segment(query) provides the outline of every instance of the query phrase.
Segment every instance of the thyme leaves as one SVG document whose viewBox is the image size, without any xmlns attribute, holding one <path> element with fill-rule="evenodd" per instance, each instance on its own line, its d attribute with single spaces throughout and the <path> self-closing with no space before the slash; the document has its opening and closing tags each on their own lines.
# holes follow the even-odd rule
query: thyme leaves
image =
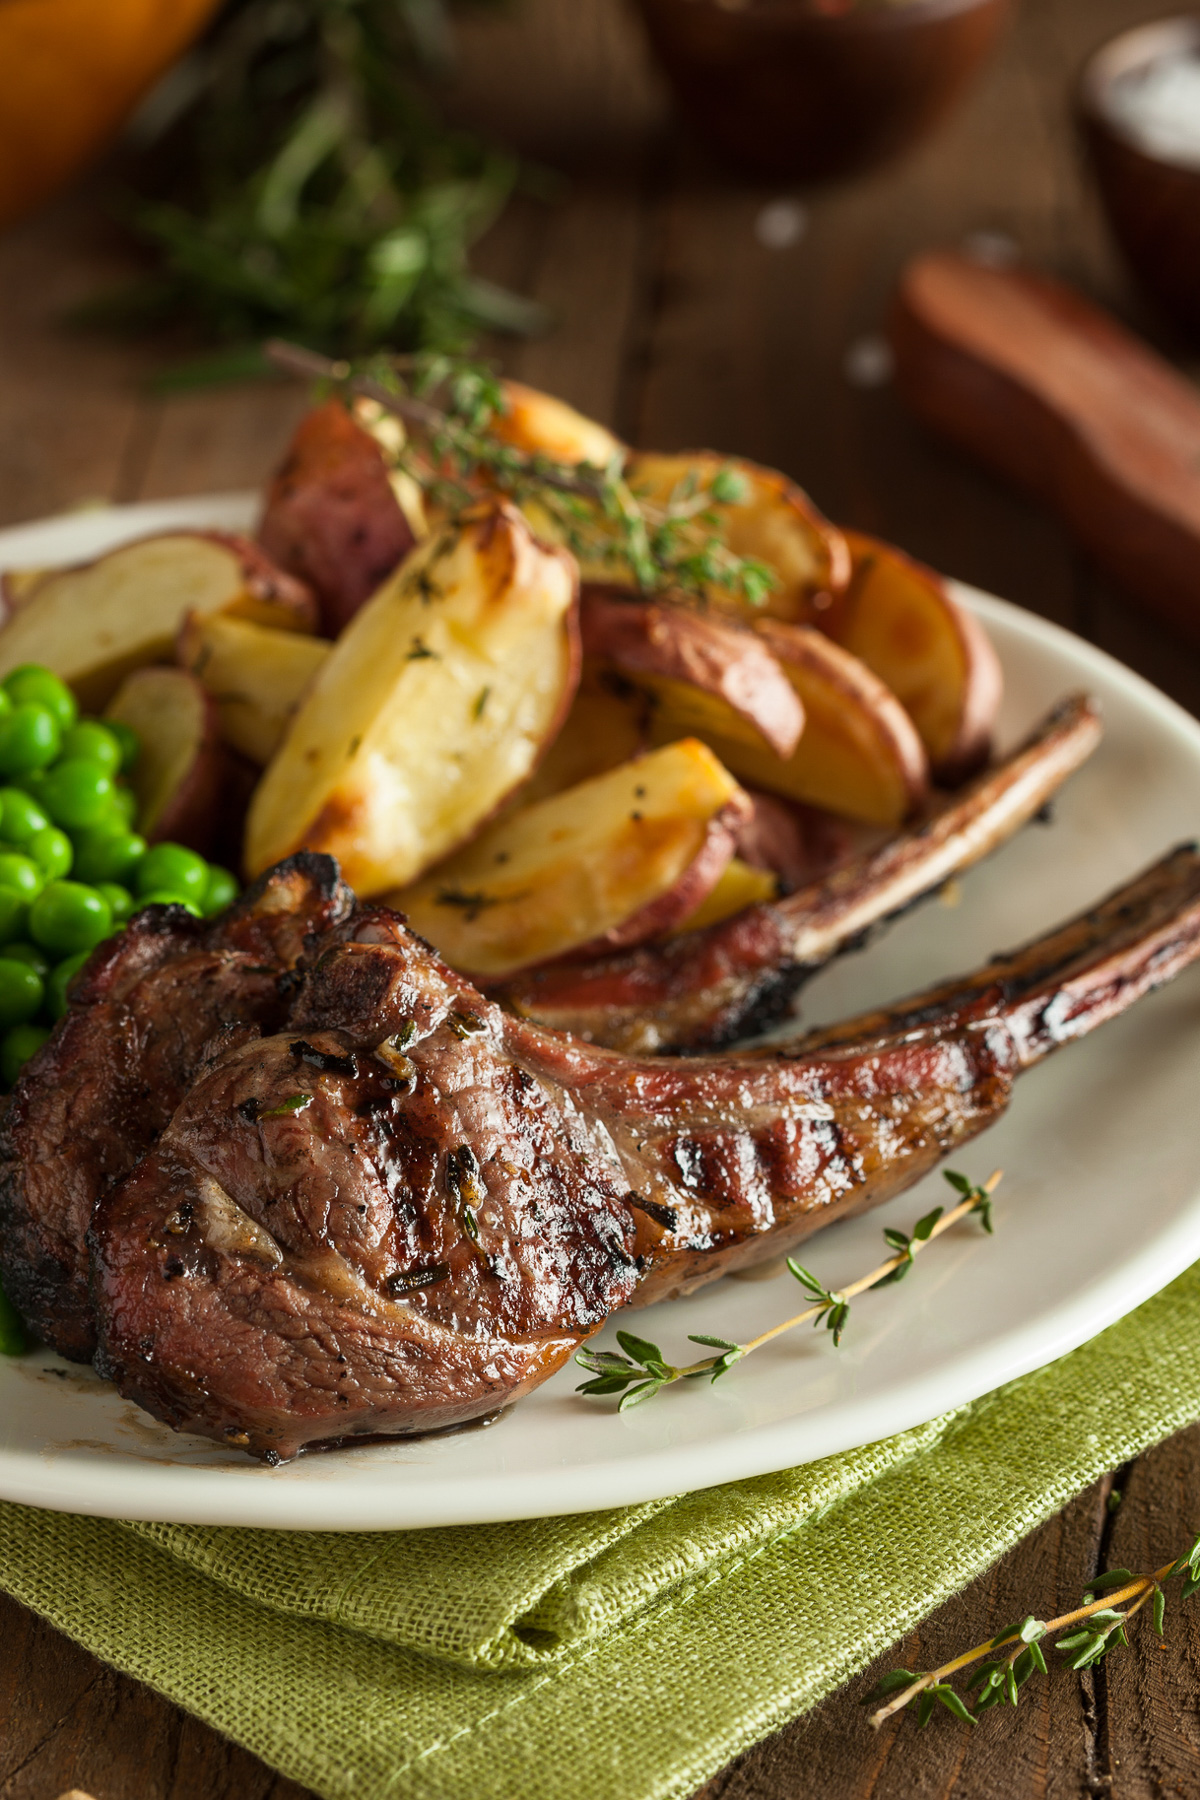
<svg viewBox="0 0 1200 1800">
<path fill-rule="evenodd" d="M 526 452 L 504 441 L 491 427 L 507 411 L 503 387 L 489 368 L 466 360 L 429 352 L 403 358 L 375 357 L 355 366 L 276 339 L 264 347 L 269 360 L 287 371 L 338 386 L 403 422 L 401 438 L 378 432 L 381 452 L 419 484 L 429 500 L 454 516 L 478 499 L 482 490 L 502 494 L 535 515 L 539 526 L 560 541 L 593 572 L 649 593 L 674 593 L 704 601 L 715 586 L 757 607 L 766 601 L 778 578 L 766 562 L 733 553 L 720 509 L 737 505 L 746 495 L 746 480 L 733 465 L 721 465 L 706 478 L 690 469 L 664 499 L 640 492 L 626 478 L 621 450 L 606 464 L 560 462 L 540 452 Z"/>
<path fill-rule="evenodd" d="M 622 1354 L 602 1349 L 583 1349 L 574 1360 L 593 1377 L 575 1390 L 593 1399 L 621 1394 L 618 1411 L 643 1403 L 677 1381 L 706 1377 L 715 1382 L 740 1360 L 804 1322 L 827 1327 L 837 1347 L 849 1317 L 851 1300 L 861 1294 L 890 1284 L 908 1274 L 917 1255 L 935 1239 L 963 1219 L 978 1213 L 986 1231 L 992 1232 L 991 1197 L 1003 1176 L 996 1170 L 983 1185 L 974 1185 L 957 1172 L 945 1171 L 944 1178 L 961 1197 L 949 1211 L 938 1206 L 918 1221 L 910 1235 L 885 1227 L 884 1238 L 892 1253 L 879 1267 L 840 1290 L 829 1290 L 813 1273 L 790 1257 L 786 1266 L 811 1303 L 805 1309 L 744 1344 L 706 1335 L 689 1335 L 689 1341 L 718 1352 L 685 1365 L 671 1365 L 657 1345 L 622 1330 L 616 1334 Z"/>
<path fill-rule="evenodd" d="M 875 1730 L 899 1711 L 915 1707 L 919 1728 L 926 1725 L 939 1703 L 963 1722 L 971 1724 L 994 1705 L 1018 1705 L 1022 1686 L 1036 1673 L 1049 1673 L 1043 1645 L 1055 1637 L 1054 1651 L 1065 1659 L 1064 1666 L 1077 1672 L 1094 1666 L 1120 1645 L 1129 1646 L 1127 1627 L 1137 1613 L 1150 1604 L 1154 1631 L 1163 1636 L 1166 1605 L 1164 1583 L 1182 1577 L 1181 1599 L 1186 1600 L 1200 1590 L 1200 1535 L 1181 1556 L 1150 1574 L 1134 1576 L 1127 1568 L 1113 1569 L 1093 1580 L 1079 1607 L 1045 1622 L 1031 1615 L 933 1670 L 920 1673 L 898 1668 L 885 1674 L 863 1702 L 876 1707 L 868 1721 Z M 974 1696 L 969 1704 L 951 1683 L 951 1677 L 975 1665 L 965 1684 Z"/>
</svg>

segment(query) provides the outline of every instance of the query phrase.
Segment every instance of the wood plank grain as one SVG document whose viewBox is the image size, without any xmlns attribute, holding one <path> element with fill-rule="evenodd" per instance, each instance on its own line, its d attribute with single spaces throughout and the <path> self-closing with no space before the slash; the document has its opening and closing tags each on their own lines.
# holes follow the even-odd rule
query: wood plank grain
<svg viewBox="0 0 1200 1800">
<path fill-rule="evenodd" d="M 880 1675 L 892 1667 L 933 1668 L 1024 1614 L 1075 1604 L 1096 1568 L 1105 1523 L 1107 1483 L 1098 1483 L 1037 1532 L 823 1706 L 739 1759 L 705 1788 L 695 1800 L 816 1800 L 1000 1800 L 1033 1800 L 1081 1792 L 1095 1761 L 1092 1697 L 1077 1677 L 1061 1674 L 1026 1690 L 1019 1709 L 996 1708 L 976 1727 L 963 1726 L 942 1713 L 922 1732 L 911 1717 L 896 1718 L 875 1735 L 866 1724 L 862 1701 Z"/>
<path fill-rule="evenodd" d="M 102 286 L 128 273 L 128 265 L 106 228 L 96 223 L 94 193 L 86 188 L 0 238 L 0 524 L 12 523 L 85 503 L 131 498 L 136 488 L 146 404 L 137 384 L 148 363 L 140 346 L 63 329 L 63 314 Z"/>
<path fill-rule="evenodd" d="M 170 394 L 148 403 L 151 415 L 151 434 L 138 484 L 138 498 L 151 499 L 179 495 L 262 487 L 279 461 L 309 400 L 306 388 L 291 382 L 257 381 L 224 388 Z"/>
<path fill-rule="evenodd" d="M 1200 1608 L 1195 1601 L 1179 1602 L 1179 1581 L 1169 1583 L 1164 1640 L 1157 1641 L 1147 1616 L 1142 1615 L 1131 1652 L 1117 1651 L 1101 1665 L 1097 1675 L 1102 1763 L 1117 1800 L 1159 1800 L 1159 1796 L 1196 1794 L 1200 1789 Z M 1200 1530 L 1200 1426 L 1194 1426 L 1138 1460 L 1121 1485 L 1122 1497 L 1106 1547 L 1106 1565 L 1142 1572 L 1159 1567 L 1181 1553 Z"/>
<path fill-rule="evenodd" d="M 835 516 L 895 538 L 932 562 L 1088 631 L 1200 711 L 1200 661 L 1085 572 L 1055 523 L 919 431 L 886 387 L 855 387 L 843 372 L 848 348 L 878 331 L 894 273 L 914 248 L 980 231 L 1001 235 L 1157 334 L 1108 252 L 1080 176 L 1064 108 L 1065 82 L 1084 51 L 1115 27 L 1162 12 L 1161 0 L 1032 0 L 981 88 L 935 141 L 908 163 L 842 188 L 794 195 L 734 184 L 666 124 L 663 96 L 628 16 L 610 0 L 523 0 L 522 8 L 469 23 L 456 107 L 571 179 L 559 203 L 518 200 L 480 250 L 483 271 L 547 302 L 560 316 L 555 335 L 500 351 L 512 372 L 557 390 L 643 444 L 713 443 L 778 463 L 800 477 Z M 291 424 L 299 393 L 251 388 L 149 402 L 136 385 L 149 360 L 145 348 L 62 336 L 56 312 L 122 263 L 85 194 L 0 242 L 0 520 L 18 519 L 93 497 L 126 498 L 254 482 Z M 936 1795 L 961 1800 L 1110 1793 L 1122 1800 L 1199 1791 L 1196 1629 L 1179 1610 L 1164 1652 L 1139 1651 L 1112 1663 L 1092 1692 L 1067 1675 L 971 1733 L 945 1718 L 921 1735 L 908 1720 L 873 1738 L 855 1701 L 870 1675 L 710 1783 L 707 1800 L 839 1800 Z M 102 1666 L 11 1602 L 0 1599 L 0 1800 L 45 1800 L 75 1785 L 100 1800 L 305 1800 L 301 1791 L 151 1693 Z M 1188 1527 L 1199 1451 L 1180 1440 L 1134 1467 L 1106 1551 L 1101 1490 L 1093 1490 L 879 1662 L 879 1668 L 946 1655 L 1051 1595 L 1073 1600 L 1097 1559 L 1135 1561 L 1138 1541 Z M 770 250 L 755 232 L 764 203 L 793 197 L 807 207 L 807 234 L 787 249 Z"/>
<path fill-rule="evenodd" d="M 246 1800 L 312 1800 L 311 1796 L 144 1686 L 107 1667 L 8 1597 L 0 1594 L 0 1632 L 6 1651 L 0 1663 L 0 1800 L 47 1800 L 73 1787 L 102 1800 Z"/>
</svg>

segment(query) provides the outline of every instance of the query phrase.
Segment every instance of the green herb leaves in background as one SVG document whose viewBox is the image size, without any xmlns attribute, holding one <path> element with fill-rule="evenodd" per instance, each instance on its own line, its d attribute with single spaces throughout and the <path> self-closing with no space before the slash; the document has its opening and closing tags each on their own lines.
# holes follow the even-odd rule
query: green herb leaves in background
<svg viewBox="0 0 1200 1800">
<path fill-rule="evenodd" d="M 443 0 L 234 0 L 201 45 L 170 74 L 133 124 L 143 175 L 125 210 L 134 230 L 158 252 L 159 270 L 124 290 L 99 298 L 78 315 L 85 321 L 131 326 L 186 322 L 207 342 L 231 347 L 179 370 L 182 383 L 265 372 L 258 341 L 285 330 L 336 354 L 358 354 L 378 346 L 463 348 L 485 329 L 530 331 L 544 323 L 540 309 L 470 272 L 469 247 L 500 211 L 517 179 L 517 163 L 441 120 L 433 95 L 448 60 L 449 28 Z"/>
</svg>

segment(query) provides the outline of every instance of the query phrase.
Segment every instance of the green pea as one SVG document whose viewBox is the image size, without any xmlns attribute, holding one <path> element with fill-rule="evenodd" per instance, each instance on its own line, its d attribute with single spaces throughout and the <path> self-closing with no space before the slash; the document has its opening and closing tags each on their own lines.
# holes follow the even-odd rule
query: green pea
<svg viewBox="0 0 1200 1800">
<path fill-rule="evenodd" d="M 75 860 L 74 871 L 78 879 L 95 884 L 106 881 L 127 881 L 135 867 L 145 855 L 147 846 L 144 839 L 119 823 L 82 834 L 75 840 Z"/>
<path fill-rule="evenodd" d="M 227 870 L 217 865 L 209 864 L 208 878 L 201 904 L 202 911 L 205 917 L 209 917 L 223 910 L 233 902 L 239 891 L 239 885 L 235 877 Z"/>
<path fill-rule="evenodd" d="M 125 772 L 135 766 L 141 751 L 140 740 L 135 730 L 122 722 L 113 720 L 106 722 L 106 728 L 117 742 L 120 749 L 120 771 Z"/>
<path fill-rule="evenodd" d="M 136 824 L 139 810 L 137 798 L 132 789 L 124 785 L 117 785 L 114 789 L 111 802 L 112 816 L 131 830 Z"/>
<path fill-rule="evenodd" d="M 58 762 L 47 774 L 41 793 L 45 805 L 55 823 L 70 829 L 85 829 L 96 824 L 109 812 L 115 788 L 111 774 L 98 764 L 78 758 L 70 758 Z"/>
<path fill-rule="evenodd" d="M 91 950 L 82 950 L 60 962 L 54 968 L 46 985 L 46 1009 L 53 1021 L 61 1018 L 68 1008 L 68 989 L 72 980 L 88 959 Z"/>
<path fill-rule="evenodd" d="M 0 787 L 0 838 L 9 843 L 21 845 L 28 843 L 36 833 L 50 826 L 50 818 L 41 806 L 20 787 Z"/>
<path fill-rule="evenodd" d="M 47 708 L 39 705 L 22 703 L 14 706 L 12 712 L 0 720 L 0 775 L 19 776 L 44 769 L 55 760 L 59 752 L 61 734 L 55 715 Z"/>
<path fill-rule="evenodd" d="M 13 1086 L 21 1068 L 49 1036 L 49 1029 L 43 1025 L 24 1023 L 11 1028 L 0 1039 L 0 1076 L 7 1087 Z"/>
<path fill-rule="evenodd" d="M 35 834 L 27 846 L 30 855 L 46 880 L 58 879 L 67 875 L 72 869 L 74 850 L 70 839 L 63 831 L 48 826 Z"/>
<path fill-rule="evenodd" d="M 0 852 L 0 888 L 14 891 L 26 902 L 32 901 L 41 891 L 43 884 L 42 872 L 32 857 L 13 852 Z"/>
<path fill-rule="evenodd" d="M 31 1340 L 21 1316 L 0 1287 L 0 1355 L 11 1356 L 22 1356 L 31 1346 Z M 29 1027 L 20 1027 L 23 1031 Z"/>
<path fill-rule="evenodd" d="M 27 1022 L 32 1019 L 41 1007 L 44 995 L 44 985 L 41 976 L 25 962 L 0 957 L 0 1029 Z"/>
<path fill-rule="evenodd" d="M 28 903 L 16 890 L 9 888 L 0 888 L 0 945 L 11 939 L 22 939 L 26 933 L 28 914 Z"/>
<path fill-rule="evenodd" d="M 8 959 L 22 962 L 31 967 L 43 978 L 48 974 L 51 966 L 50 960 L 40 948 L 28 941 L 17 941 L 6 944 L 3 949 L 3 956 Z"/>
<path fill-rule="evenodd" d="M 194 851 L 176 843 L 160 843 L 149 849 L 137 868 L 135 883 L 138 893 L 146 895 L 153 891 L 166 890 L 200 904 L 203 900 L 209 878 L 209 867 L 204 858 Z"/>
<path fill-rule="evenodd" d="M 111 905 L 95 888 L 77 882 L 60 880 L 49 882 L 29 908 L 29 932 L 34 941 L 53 954 L 64 956 L 88 951 L 111 933 L 113 920 Z"/>
<path fill-rule="evenodd" d="M 140 908 L 151 905 L 172 905 L 184 907 L 192 916 L 199 918 L 203 916 L 200 906 L 193 899 L 168 889 L 159 889 L 146 894 L 139 894 L 136 904 Z"/>
<path fill-rule="evenodd" d="M 124 925 L 132 915 L 135 905 L 132 893 L 126 888 L 114 882 L 98 882 L 95 889 L 107 900 L 111 909 L 115 925 Z"/>
<path fill-rule="evenodd" d="M 4 679 L 3 686 L 16 709 L 25 704 L 33 704 L 44 708 L 51 713 L 61 731 L 69 730 L 77 721 L 78 709 L 74 696 L 64 682 L 49 669 L 37 664 L 26 664 L 15 669 Z"/>
<path fill-rule="evenodd" d="M 63 734 L 60 754 L 65 759 L 77 759 L 97 764 L 112 776 L 120 770 L 122 759 L 122 747 L 113 731 L 107 726 L 95 720 L 83 720 Z"/>
</svg>

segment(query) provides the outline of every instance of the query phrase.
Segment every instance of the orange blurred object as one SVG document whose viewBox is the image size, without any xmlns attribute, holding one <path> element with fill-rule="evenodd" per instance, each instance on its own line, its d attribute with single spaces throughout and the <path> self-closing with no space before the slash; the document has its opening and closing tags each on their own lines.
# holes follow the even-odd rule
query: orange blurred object
<svg viewBox="0 0 1200 1800">
<path fill-rule="evenodd" d="M 75 174 L 111 139 L 145 92 L 193 39 L 216 8 L 217 0 L 4 0 L 0 7 L 0 228 L 33 209 Z"/>
</svg>

